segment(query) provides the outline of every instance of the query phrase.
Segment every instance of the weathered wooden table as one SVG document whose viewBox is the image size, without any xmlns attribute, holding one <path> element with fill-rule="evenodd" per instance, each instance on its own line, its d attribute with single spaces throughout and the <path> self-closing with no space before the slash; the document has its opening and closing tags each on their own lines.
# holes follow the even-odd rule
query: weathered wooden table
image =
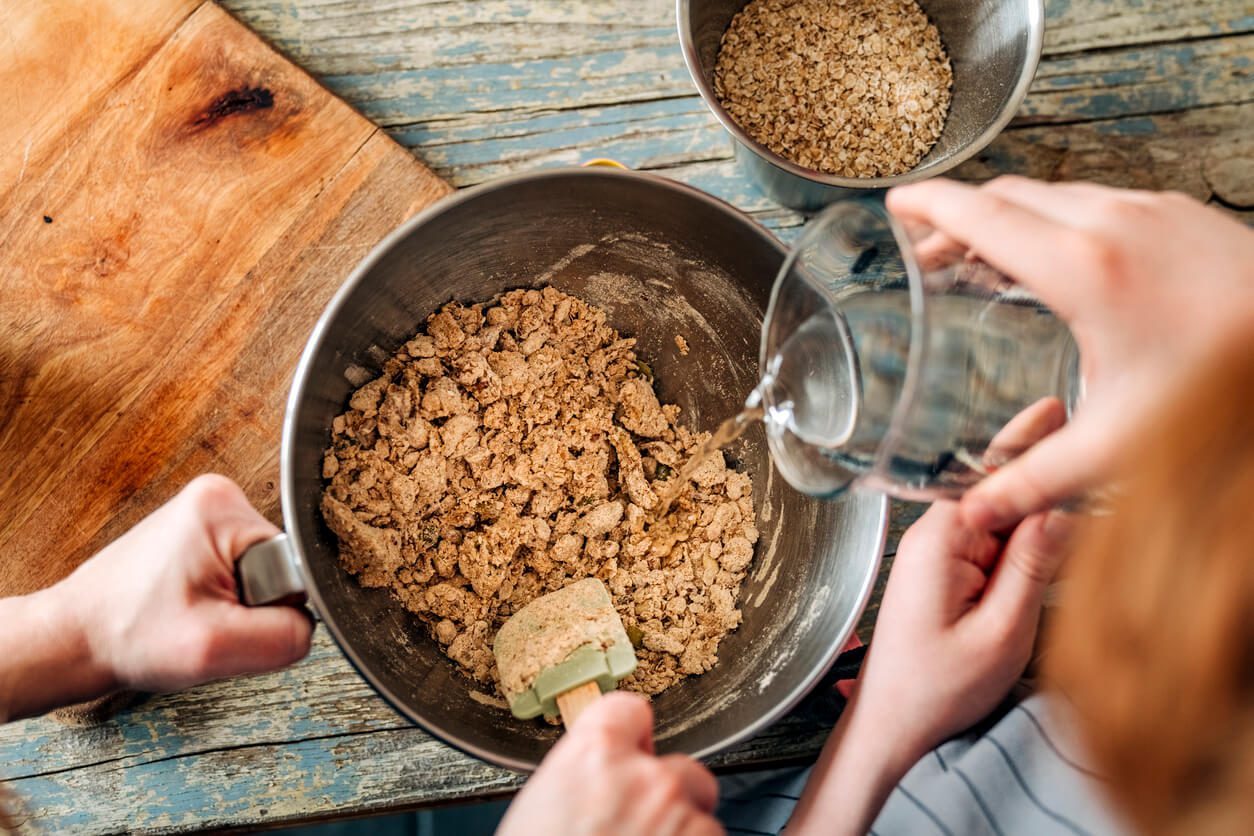
<svg viewBox="0 0 1254 836">
<path fill-rule="evenodd" d="M 802 218 L 767 202 L 735 169 L 729 142 L 699 101 L 682 64 L 669 0 L 225 0 L 225 5 L 459 187 L 507 173 L 607 156 L 693 184 L 733 203 L 788 239 Z M 148 701 L 107 724 L 77 729 L 41 719 L 0 728 L 0 772 L 38 828 L 46 832 L 161 832 L 267 824 L 374 812 L 511 793 L 521 779 L 455 752 L 402 720 L 368 689 L 320 629 L 310 658 L 285 672 L 219 683 Z M 1051 179 L 1089 179 L 1119 185 L 1183 191 L 1254 220 L 1254 3 L 1248 0 L 1049 0 L 1045 53 L 1031 95 L 1006 134 L 956 173 L 972 181 L 1011 171 Z M 714 761 L 728 768 L 814 757 L 831 715 L 812 708 Z M 915 509 L 898 507 L 888 553 Z"/>
</svg>

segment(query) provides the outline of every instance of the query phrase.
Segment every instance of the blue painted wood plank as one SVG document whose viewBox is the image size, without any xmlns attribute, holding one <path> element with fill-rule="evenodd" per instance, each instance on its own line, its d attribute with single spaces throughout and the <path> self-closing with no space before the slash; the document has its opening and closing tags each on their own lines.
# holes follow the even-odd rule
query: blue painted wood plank
<svg viewBox="0 0 1254 836">
<path fill-rule="evenodd" d="M 1104 119 L 1169 112 L 1198 107 L 1239 103 L 1254 98 L 1254 34 L 1183 44 L 1165 44 L 1043 61 L 1016 124 L 1044 121 L 1071 121 Z"/>
<path fill-rule="evenodd" d="M 796 234 L 802 218 L 767 201 L 735 165 L 728 140 L 695 95 L 674 42 L 671 0 L 605 0 L 591 4 L 559 0 L 228 0 L 227 5 L 459 186 L 512 172 L 606 156 L 689 183 L 742 208 L 787 241 Z M 357 814 L 510 791 L 518 779 L 454 752 L 401 720 L 363 683 L 321 631 L 310 659 L 284 672 L 220 683 L 152 700 L 104 727 L 73 730 L 42 719 L 0 728 L 0 778 L 9 778 L 45 830 L 172 832 L 196 828 L 289 821 L 312 815 Z M 1231 206 L 1249 199 L 1249 173 L 1231 160 L 1254 159 L 1250 73 L 1254 21 L 1247 0 L 1137 0 L 1050 0 L 1046 54 L 1033 93 L 1015 127 L 956 173 L 971 180 L 1013 170 L 1043 177 L 1086 177 L 1129 185 L 1178 188 L 1203 197 L 1222 194 Z M 718 759 L 724 765 L 814 754 L 826 733 L 821 724 L 794 718 Z"/>
<path fill-rule="evenodd" d="M 691 83 L 677 46 L 669 42 L 664 46 L 619 49 L 532 61 L 487 62 L 474 65 L 397 70 L 361 74 L 325 76 L 321 79 L 332 91 L 357 105 L 367 117 L 385 126 L 405 123 L 419 114 L 426 120 L 470 113 L 487 113 L 513 109 L 534 110 L 559 107 L 563 108 L 691 94 Z"/>
<path fill-rule="evenodd" d="M 528 63 L 502 78 L 489 75 L 472 83 L 488 85 L 474 93 L 476 98 L 503 103 L 499 111 L 420 119 L 392 127 L 391 134 L 458 186 L 469 185 L 516 171 L 545 166 L 574 164 L 594 156 L 610 156 L 636 168 L 669 170 L 730 159 L 732 144 L 696 95 L 660 95 L 610 103 L 582 104 L 566 100 L 567 91 L 535 92 L 544 87 L 546 72 Z M 1040 75 L 1015 127 L 1047 121 L 1108 120 L 1239 102 L 1249 97 L 1250 56 L 1254 49 L 1254 34 L 1189 45 L 1163 45 L 1057 59 L 1042 66 Z M 761 208 L 756 188 L 751 183 L 731 184 L 723 173 L 727 168 L 693 168 L 694 176 L 749 212 Z M 354 93 L 367 97 L 363 106 L 369 108 L 373 77 L 362 77 Z M 615 95 L 622 96 L 636 84 L 618 79 Z M 556 108 L 545 96 L 559 96 Z M 506 95 L 492 92 L 507 87 Z"/>
</svg>

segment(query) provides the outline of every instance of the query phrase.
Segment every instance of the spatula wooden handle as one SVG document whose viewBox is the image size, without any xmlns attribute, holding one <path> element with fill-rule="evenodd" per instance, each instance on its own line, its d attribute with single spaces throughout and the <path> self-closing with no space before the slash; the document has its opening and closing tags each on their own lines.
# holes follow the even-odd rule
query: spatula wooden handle
<svg viewBox="0 0 1254 836">
<path fill-rule="evenodd" d="M 556 700 L 564 725 L 569 729 L 583 711 L 589 707 L 601 697 L 601 692 L 597 683 L 593 681 L 579 686 L 557 696 Z"/>
</svg>

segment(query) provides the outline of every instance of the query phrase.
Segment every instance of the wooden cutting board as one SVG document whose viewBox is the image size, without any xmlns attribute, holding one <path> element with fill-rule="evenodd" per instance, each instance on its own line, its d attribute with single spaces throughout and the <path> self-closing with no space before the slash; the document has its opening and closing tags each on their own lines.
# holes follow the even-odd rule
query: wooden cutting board
<svg viewBox="0 0 1254 836">
<path fill-rule="evenodd" d="M 0 236 L 0 595 L 22 593 L 53 583 L 163 502 L 198 472 L 217 471 L 235 478 L 264 514 L 277 521 L 279 439 L 284 400 L 300 349 L 326 302 L 353 267 L 391 228 L 450 189 L 402 148 L 214 4 L 195 0 L 20 0 L 0 5 Z"/>
</svg>

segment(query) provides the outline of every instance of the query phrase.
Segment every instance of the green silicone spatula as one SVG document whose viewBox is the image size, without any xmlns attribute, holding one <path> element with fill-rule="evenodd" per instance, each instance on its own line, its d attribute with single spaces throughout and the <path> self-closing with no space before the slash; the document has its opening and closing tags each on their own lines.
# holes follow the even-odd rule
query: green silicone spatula
<svg viewBox="0 0 1254 836">
<path fill-rule="evenodd" d="M 526 720 L 543 714 L 550 721 L 560 716 L 568 728 L 583 710 L 636 669 L 636 654 L 602 581 L 590 577 L 529 602 L 500 627 L 493 646 L 503 691 L 514 716 Z"/>
</svg>

